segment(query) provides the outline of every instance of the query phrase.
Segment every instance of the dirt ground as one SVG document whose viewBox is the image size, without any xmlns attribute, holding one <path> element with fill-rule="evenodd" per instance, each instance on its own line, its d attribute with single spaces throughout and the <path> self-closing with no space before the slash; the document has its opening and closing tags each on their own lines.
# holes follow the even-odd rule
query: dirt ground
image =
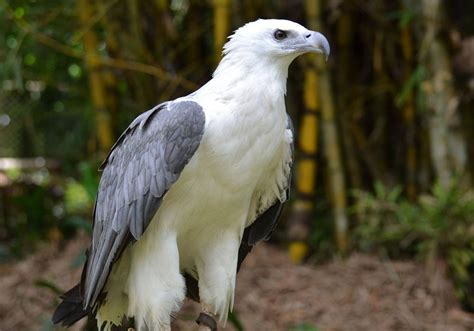
<svg viewBox="0 0 474 331">
<path fill-rule="evenodd" d="M 238 277 L 235 310 L 246 331 L 261 330 L 290 330 L 299 325 L 306 324 L 314 326 L 317 331 L 356 330 L 441 330 L 445 331 L 474 330 L 474 316 L 461 311 L 453 297 L 449 283 L 441 277 L 429 277 L 421 264 L 410 261 L 384 261 L 372 256 L 355 254 L 346 260 L 339 260 L 316 266 L 294 266 L 283 251 L 267 244 L 260 244 L 247 259 Z M 86 245 L 88 238 L 80 237 L 67 243 L 62 247 L 44 246 L 35 254 L 20 262 L 0 266 L 0 331 L 23 330 L 51 330 L 49 319 L 57 301 L 57 296 L 51 288 L 55 286 L 61 289 L 68 289 L 79 279 L 80 269 L 72 265 Z M 187 302 L 174 325 L 172 330 L 197 330 L 192 320 L 198 313 L 198 305 Z M 226 330 L 235 330 L 229 322 Z M 82 323 L 72 330 L 80 330 Z"/>
</svg>

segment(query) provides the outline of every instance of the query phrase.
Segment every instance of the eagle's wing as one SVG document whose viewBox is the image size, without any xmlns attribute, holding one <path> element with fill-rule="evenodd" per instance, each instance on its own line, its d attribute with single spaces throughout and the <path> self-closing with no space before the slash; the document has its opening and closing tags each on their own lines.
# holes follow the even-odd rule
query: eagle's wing
<svg viewBox="0 0 474 331">
<path fill-rule="evenodd" d="M 284 205 L 286 201 L 281 202 L 278 198 L 276 202 L 265 211 L 259 215 L 253 223 L 245 229 L 239 249 L 237 270 L 239 270 L 242 263 L 245 258 L 255 245 L 260 241 L 269 239 L 278 222 Z M 291 119 L 287 114 L 287 127 L 286 129 L 290 131 L 293 137 L 291 144 L 291 157 L 293 160 L 294 148 L 294 127 Z M 291 181 L 291 170 L 287 181 L 288 185 L 286 189 L 286 197 L 289 197 Z"/>
<path fill-rule="evenodd" d="M 200 105 L 191 101 L 177 101 L 163 104 L 138 116 L 120 137 L 101 166 L 102 173 L 94 211 L 94 223 L 92 240 L 81 282 L 84 308 L 93 306 L 102 291 L 113 264 L 128 244 L 139 239 L 158 209 L 165 194 L 176 180 L 199 146 L 204 130 L 205 116 Z"/>
</svg>

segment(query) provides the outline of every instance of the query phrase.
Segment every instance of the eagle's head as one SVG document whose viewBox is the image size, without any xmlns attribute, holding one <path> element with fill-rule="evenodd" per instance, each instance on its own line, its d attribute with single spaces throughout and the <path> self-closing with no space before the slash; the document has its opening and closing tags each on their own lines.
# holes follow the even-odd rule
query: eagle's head
<svg viewBox="0 0 474 331">
<path fill-rule="evenodd" d="M 309 30 L 297 23 L 288 20 L 270 19 L 260 19 L 256 21 L 251 22 L 236 30 L 234 34 L 229 37 L 229 40 L 224 47 L 224 55 L 230 55 L 234 53 L 239 53 L 239 56 L 245 55 L 250 56 L 254 56 L 260 60 L 267 58 L 273 61 L 281 59 L 289 64 L 293 59 L 302 54 L 309 52 L 323 53 L 327 58 L 330 52 L 330 46 L 325 36 L 318 32 Z"/>
<path fill-rule="evenodd" d="M 330 47 L 326 38 L 321 33 L 309 30 L 297 23 L 288 20 L 270 19 L 260 19 L 253 22 L 248 23 L 235 31 L 224 46 L 223 52 L 224 56 L 213 75 L 214 81 L 212 85 L 222 93 L 226 92 L 233 93 L 234 87 L 243 85 L 246 90 L 252 89 L 257 90 L 264 89 L 286 93 L 286 82 L 289 66 L 296 57 L 308 52 L 323 53 L 327 58 L 330 52 Z M 269 84 L 274 87 L 269 89 Z"/>
</svg>

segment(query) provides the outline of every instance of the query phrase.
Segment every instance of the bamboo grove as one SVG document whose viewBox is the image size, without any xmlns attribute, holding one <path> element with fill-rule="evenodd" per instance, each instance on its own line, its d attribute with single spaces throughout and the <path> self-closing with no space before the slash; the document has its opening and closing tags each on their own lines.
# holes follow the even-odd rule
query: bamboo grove
<svg viewBox="0 0 474 331">
<path fill-rule="evenodd" d="M 363 246 L 357 240 L 369 242 L 366 236 L 356 236 L 374 210 L 385 217 L 390 199 L 416 205 L 426 196 L 437 198 L 460 187 L 470 194 L 473 173 L 474 97 L 474 24 L 470 16 L 474 11 L 474 3 L 463 1 L 423 0 L 419 1 L 305 0 L 280 1 L 258 0 L 210 0 L 206 1 L 186 0 L 83 0 L 24 5 L 21 1 L 0 0 L 0 7 L 9 26 L 1 34 L 22 37 L 23 46 L 16 46 L 0 55 L 4 57 L 14 51 L 21 57 L 36 52 L 36 64 L 21 63 L 23 80 L 42 80 L 49 95 L 66 97 L 82 101 L 70 106 L 71 111 L 77 108 L 77 119 L 93 123 L 84 130 L 89 135 L 85 143 L 76 141 L 63 148 L 76 150 L 71 160 L 83 159 L 93 155 L 96 161 L 104 155 L 120 132 L 134 116 L 156 104 L 188 93 L 206 81 L 220 58 L 222 46 L 233 29 L 257 18 L 287 18 L 322 32 L 329 37 L 333 50 L 328 62 L 317 56 L 305 56 L 295 62 L 289 76 L 287 106 L 297 129 L 297 163 L 291 207 L 286 210 L 286 227 L 280 236 L 288 245 L 291 257 L 298 263 L 323 247 L 324 242 L 343 255 L 353 248 Z M 77 65 L 83 74 L 75 80 L 68 76 L 55 77 L 54 71 L 69 70 Z M 471 248 L 464 266 L 474 264 L 472 236 L 467 239 Z M 60 153 L 39 148 L 34 150 L 51 157 L 61 157 Z M 56 67 L 42 66 L 40 61 L 57 57 Z M 41 101 L 45 107 L 53 107 L 54 97 Z M 68 118 L 59 116 L 57 125 L 68 126 Z M 12 79 L 13 73 L 3 69 L 2 79 Z M 439 242 L 455 242 L 452 238 Z M 3 95 L 14 92 L 3 90 Z"/>
</svg>

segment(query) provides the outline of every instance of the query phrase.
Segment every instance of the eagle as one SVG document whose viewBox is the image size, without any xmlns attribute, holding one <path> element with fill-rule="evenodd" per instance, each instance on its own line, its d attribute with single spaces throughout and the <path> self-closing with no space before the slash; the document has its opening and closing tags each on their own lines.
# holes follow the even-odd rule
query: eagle
<svg viewBox="0 0 474 331">
<path fill-rule="evenodd" d="M 54 312 L 53 322 L 69 326 L 90 313 L 95 314 L 99 330 L 110 330 L 132 317 L 137 330 L 169 330 L 173 316 L 178 312 L 186 296 L 200 302 L 202 311 L 197 322 L 216 330 L 216 318 L 223 327 L 233 306 L 237 273 L 244 259 L 257 242 L 268 239 L 276 225 L 284 203 L 288 198 L 292 170 L 294 133 L 285 105 L 286 84 L 289 64 L 298 56 L 308 52 L 330 54 L 329 43 L 323 35 L 288 20 L 260 19 L 238 28 L 224 46 L 222 58 L 210 81 L 189 95 L 162 103 L 138 116 L 119 137 L 100 168 L 102 172 L 93 214 L 93 232 L 80 282 L 62 296 L 62 301 Z"/>
</svg>

